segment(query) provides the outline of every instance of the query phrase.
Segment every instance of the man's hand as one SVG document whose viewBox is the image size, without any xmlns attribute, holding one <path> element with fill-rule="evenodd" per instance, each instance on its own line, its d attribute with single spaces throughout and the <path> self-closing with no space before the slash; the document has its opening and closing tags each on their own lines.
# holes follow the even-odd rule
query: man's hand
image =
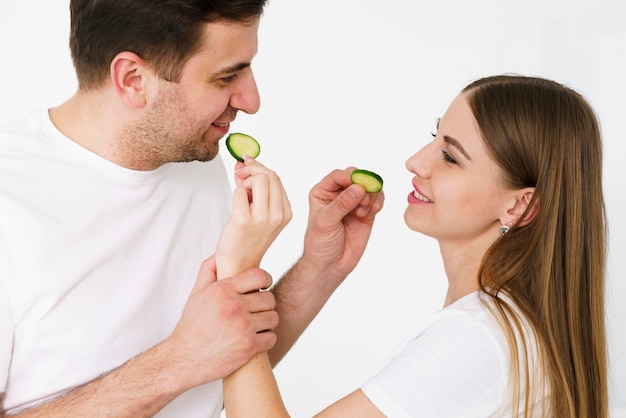
<svg viewBox="0 0 626 418">
<path fill-rule="evenodd" d="M 252 269 L 235 276 L 217 281 L 215 258 L 211 257 L 202 264 L 195 287 L 191 293 L 180 320 L 170 338 L 166 341 L 173 356 L 172 360 L 181 375 L 176 377 L 186 389 L 225 377 L 244 364 L 255 354 L 269 349 L 276 343 L 276 335 L 272 331 L 278 324 L 278 314 L 274 311 L 275 301 L 273 293 L 259 290 L 268 288 L 272 282 L 271 276 L 261 269 Z"/>
<path fill-rule="evenodd" d="M 326 272 L 326 276 L 331 280 L 338 278 L 342 280 L 354 269 L 364 252 L 369 239 L 376 214 L 382 209 L 384 202 L 384 192 L 366 193 L 362 186 L 351 184 L 350 175 L 355 167 L 349 167 L 344 170 L 335 170 L 330 173 L 311 189 L 309 196 L 309 220 L 304 242 L 304 253 L 302 262 L 313 265 L 315 269 Z"/>
<path fill-rule="evenodd" d="M 278 338 L 277 343 L 269 353 L 272 365 L 276 365 L 318 313 L 331 295 L 355 267 L 363 254 L 370 236 L 376 214 L 382 209 L 384 202 L 384 192 L 366 193 L 363 187 L 352 183 L 350 177 L 353 167 L 342 170 L 335 170 L 330 173 L 311 189 L 309 196 L 310 209 L 307 229 L 304 240 L 304 253 L 300 259 L 281 279 L 273 289 L 277 303 L 277 310 L 281 319 L 280 324 L 275 331 Z"/>
<path fill-rule="evenodd" d="M 180 319 L 171 335 L 162 342 L 131 359 L 121 366 L 61 396 L 15 415 L 20 418 L 100 417 L 141 418 L 152 417 L 170 402 L 189 389 L 227 376 L 247 362 L 251 357 L 272 347 L 276 341 L 274 330 L 278 323 L 278 315 L 275 310 L 275 299 L 271 292 L 257 290 L 268 288 L 272 283 L 272 277 L 261 269 L 250 269 L 236 276 L 217 281 L 215 258 L 208 258 L 201 266 L 196 283 L 188 299 Z"/>
</svg>

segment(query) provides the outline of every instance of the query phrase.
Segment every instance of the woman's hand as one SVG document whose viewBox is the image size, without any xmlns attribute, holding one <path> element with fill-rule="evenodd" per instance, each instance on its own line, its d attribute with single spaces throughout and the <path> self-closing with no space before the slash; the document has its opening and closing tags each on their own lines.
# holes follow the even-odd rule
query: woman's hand
<svg viewBox="0 0 626 418">
<path fill-rule="evenodd" d="M 277 174 L 253 159 L 246 157 L 244 162 L 236 164 L 235 179 L 236 188 L 233 193 L 233 207 L 231 215 L 223 231 L 217 246 L 216 259 L 219 279 L 238 273 L 249 268 L 258 267 L 263 256 L 277 236 L 292 218 L 291 206 L 281 181 Z"/>
</svg>

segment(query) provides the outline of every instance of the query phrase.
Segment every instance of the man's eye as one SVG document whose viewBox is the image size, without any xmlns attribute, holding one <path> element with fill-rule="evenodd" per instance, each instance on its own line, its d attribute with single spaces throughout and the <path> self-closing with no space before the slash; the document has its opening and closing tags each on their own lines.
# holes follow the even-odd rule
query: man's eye
<svg viewBox="0 0 626 418">
<path fill-rule="evenodd" d="M 446 162 L 453 164 L 457 164 L 457 161 L 449 155 L 449 154 L 446 150 L 442 150 L 443 160 Z"/>
<path fill-rule="evenodd" d="M 237 78 L 237 74 L 234 74 L 229 76 L 221 78 L 220 81 L 224 82 L 225 83 L 232 83 Z"/>
</svg>

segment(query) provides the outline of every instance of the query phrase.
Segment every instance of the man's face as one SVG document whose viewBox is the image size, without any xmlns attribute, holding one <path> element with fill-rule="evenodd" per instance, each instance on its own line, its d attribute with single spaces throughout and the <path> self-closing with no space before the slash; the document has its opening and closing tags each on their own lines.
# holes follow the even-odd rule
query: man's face
<svg viewBox="0 0 626 418">
<path fill-rule="evenodd" d="M 219 150 L 218 140 L 228 133 L 231 124 L 239 110 L 252 114 L 258 111 L 260 104 L 259 95 L 250 64 L 257 50 L 258 20 L 250 24 L 234 23 L 210 23 L 205 27 L 202 45 L 198 52 L 191 57 L 185 65 L 179 83 L 157 80 L 158 88 L 149 90 L 145 115 L 137 122 L 123 131 L 121 139 L 126 154 L 135 160 L 130 164 L 137 169 L 153 169 L 167 162 L 206 161 L 214 159 Z"/>
</svg>

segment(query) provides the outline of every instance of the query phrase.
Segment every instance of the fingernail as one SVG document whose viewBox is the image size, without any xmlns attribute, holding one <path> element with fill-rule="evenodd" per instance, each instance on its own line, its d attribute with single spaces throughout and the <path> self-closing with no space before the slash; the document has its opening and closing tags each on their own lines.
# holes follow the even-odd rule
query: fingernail
<svg viewBox="0 0 626 418">
<path fill-rule="evenodd" d="M 360 197 L 358 193 L 356 192 L 355 188 L 351 187 L 347 189 L 350 196 L 351 197 L 354 199 L 359 199 Z"/>
</svg>

